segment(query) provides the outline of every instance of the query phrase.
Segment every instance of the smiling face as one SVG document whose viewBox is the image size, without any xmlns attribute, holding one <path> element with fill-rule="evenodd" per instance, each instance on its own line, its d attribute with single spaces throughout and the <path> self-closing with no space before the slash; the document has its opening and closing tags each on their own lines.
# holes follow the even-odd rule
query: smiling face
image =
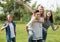
<svg viewBox="0 0 60 42">
<path fill-rule="evenodd" d="M 53 11 L 49 10 L 46 15 L 46 19 L 49 19 L 50 22 L 53 23 L 53 17 L 52 12 Z"/>
<path fill-rule="evenodd" d="M 35 14 L 36 17 L 40 17 L 40 13 L 38 12 L 36 13 Z"/>
<path fill-rule="evenodd" d="M 52 13 L 51 15 L 51 12 L 47 12 L 47 17 L 51 17 Z"/>
<path fill-rule="evenodd" d="M 40 14 L 39 10 L 36 10 L 34 13 L 35 18 L 36 17 L 40 17 L 41 14 Z"/>
<path fill-rule="evenodd" d="M 41 16 L 44 12 L 44 7 L 43 6 L 39 6 L 38 9 L 41 14 Z"/>
<path fill-rule="evenodd" d="M 37 21 L 38 19 L 39 21 L 40 14 L 38 11 L 37 13 L 34 14 L 36 15 L 34 15 Z"/>
<path fill-rule="evenodd" d="M 11 15 L 7 15 L 7 21 L 10 22 L 12 21 L 12 16 Z"/>
</svg>

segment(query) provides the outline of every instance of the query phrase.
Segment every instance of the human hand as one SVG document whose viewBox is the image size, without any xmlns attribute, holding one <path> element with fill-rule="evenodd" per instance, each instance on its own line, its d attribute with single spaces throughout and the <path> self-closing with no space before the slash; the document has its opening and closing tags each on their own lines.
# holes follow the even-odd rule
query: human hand
<svg viewBox="0 0 60 42">
<path fill-rule="evenodd" d="M 57 26 L 56 29 L 59 29 L 59 26 Z"/>
<path fill-rule="evenodd" d="M 44 23 L 44 18 L 40 18 L 39 21 L 39 22 Z"/>
<path fill-rule="evenodd" d="M 26 26 L 26 30 L 28 33 L 28 26 Z"/>
<path fill-rule="evenodd" d="M 0 30 L 1 31 L 4 29 L 2 28 Z"/>
<path fill-rule="evenodd" d="M 19 5 L 23 5 L 23 0 L 17 0 L 17 2 Z"/>
</svg>

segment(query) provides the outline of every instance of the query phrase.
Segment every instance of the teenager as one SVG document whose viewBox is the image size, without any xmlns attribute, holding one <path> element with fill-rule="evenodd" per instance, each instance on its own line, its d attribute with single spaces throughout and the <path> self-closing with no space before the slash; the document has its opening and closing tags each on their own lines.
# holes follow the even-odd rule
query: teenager
<svg viewBox="0 0 60 42">
<path fill-rule="evenodd" d="M 34 14 L 34 12 L 35 10 L 32 9 L 31 7 L 29 7 L 27 4 L 20 0 L 17 1 L 19 5 L 23 5 L 24 7 L 27 8 L 27 10 L 29 10 L 31 14 L 31 13 Z M 40 13 L 42 18 L 43 17 L 44 18 L 44 7 L 42 6 L 41 5 L 38 7 L 38 9 Z M 33 37 L 29 36 L 29 42 L 33 39 L 31 39 Z M 29 30 L 28 30 L 28 26 L 26 26 L 26 31 L 28 32 Z M 35 16 L 33 14 L 31 19 Z M 30 35 L 32 35 L 32 33 Z M 31 37 L 31 38 L 30 37 Z"/>
<path fill-rule="evenodd" d="M 47 32 L 50 25 L 54 31 L 58 29 L 58 25 L 57 28 L 54 26 L 53 17 L 52 12 L 53 11 L 49 10 L 46 15 L 45 20 L 45 22 L 43 24 L 43 42 L 46 42 L 47 34 Z"/>
<path fill-rule="evenodd" d="M 23 5 L 26 9 L 27 7 L 27 11 L 28 9 L 30 13 L 34 14 L 35 10 L 30 7 L 25 3 L 24 4 L 23 0 L 17 0 L 17 2 L 19 5 Z M 44 17 L 44 8 L 41 4 L 40 6 L 39 4 L 38 9 L 41 15 L 41 17 Z M 33 16 L 32 15 L 32 17 L 33 17 Z"/>
<path fill-rule="evenodd" d="M 32 17 L 32 18 L 28 24 L 27 23 L 29 37 L 28 40 L 28 42 L 37 42 L 35 41 L 39 42 L 42 42 L 42 24 L 44 21 L 44 20 L 41 16 L 40 18 L 41 15 L 39 11 L 37 9 L 34 13 L 34 17 Z"/>
<path fill-rule="evenodd" d="M 16 26 L 14 21 L 13 23 L 12 16 L 11 15 L 7 15 L 7 20 L 3 25 L 1 29 L 1 31 L 5 29 L 6 29 L 6 34 L 7 42 L 16 42 Z"/>
</svg>

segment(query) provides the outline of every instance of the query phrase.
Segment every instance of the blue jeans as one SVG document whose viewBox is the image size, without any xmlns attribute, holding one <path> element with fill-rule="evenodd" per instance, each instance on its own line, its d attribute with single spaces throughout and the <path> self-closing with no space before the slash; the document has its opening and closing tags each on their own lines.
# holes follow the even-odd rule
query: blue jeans
<svg viewBox="0 0 60 42">
<path fill-rule="evenodd" d="M 42 39 L 38 40 L 32 40 L 32 42 L 37 42 L 35 41 L 39 42 L 42 42 Z"/>
<path fill-rule="evenodd" d="M 44 31 L 43 29 L 43 40 L 46 40 L 47 36 L 47 31 Z"/>
<path fill-rule="evenodd" d="M 15 36 L 14 38 L 8 39 L 7 38 L 7 42 L 16 42 Z"/>
<path fill-rule="evenodd" d="M 32 42 L 33 35 L 33 31 L 31 30 L 29 30 L 28 35 L 28 42 Z"/>
</svg>

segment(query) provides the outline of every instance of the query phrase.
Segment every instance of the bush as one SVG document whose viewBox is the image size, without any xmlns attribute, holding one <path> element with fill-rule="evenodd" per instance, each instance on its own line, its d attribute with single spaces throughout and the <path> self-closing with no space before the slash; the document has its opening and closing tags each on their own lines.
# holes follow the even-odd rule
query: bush
<svg viewBox="0 0 60 42">
<path fill-rule="evenodd" d="M 6 20 L 6 15 L 2 14 L 0 14 L 0 21 L 5 20 Z"/>
<path fill-rule="evenodd" d="M 60 16 L 55 16 L 55 21 L 60 21 Z"/>
</svg>

